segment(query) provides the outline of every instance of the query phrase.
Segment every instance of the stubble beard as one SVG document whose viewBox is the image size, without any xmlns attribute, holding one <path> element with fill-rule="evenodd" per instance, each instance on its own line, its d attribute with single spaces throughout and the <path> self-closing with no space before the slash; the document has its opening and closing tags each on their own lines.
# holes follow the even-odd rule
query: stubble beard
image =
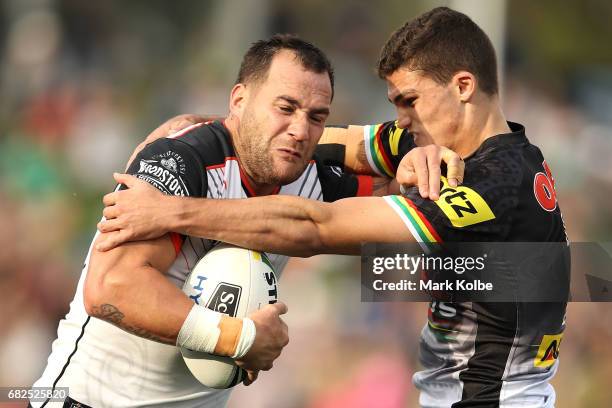
<svg viewBox="0 0 612 408">
<path fill-rule="evenodd" d="M 256 183 L 268 185 L 279 185 L 291 183 L 297 179 L 303 172 L 305 168 L 302 168 L 285 178 L 275 170 L 270 148 L 270 140 L 262 136 L 264 133 L 263 127 L 257 120 L 251 109 L 247 109 L 244 113 L 239 125 L 239 137 L 240 153 L 239 158 L 243 168 Z"/>
</svg>

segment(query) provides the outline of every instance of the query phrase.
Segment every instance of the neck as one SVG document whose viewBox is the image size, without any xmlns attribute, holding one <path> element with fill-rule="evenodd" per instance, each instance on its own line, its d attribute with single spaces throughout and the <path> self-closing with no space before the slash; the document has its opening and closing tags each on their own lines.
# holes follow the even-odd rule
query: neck
<svg viewBox="0 0 612 408">
<path fill-rule="evenodd" d="M 467 157 L 474 153 L 486 139 L 500 134 L 509 133 L 510 129 L 504 116 L 498 101 L 498 96 L 488 97 L 490 99 L 484 103 L 489 107 L 482 111 L 481 107 L 476 106 L 475 109 L 468 109 L 466 115 L 465 126 L 460 131 L 453 150 L 463 158 Z"/>
<path fill-rule="evenodd" d="M 249 166 L 240 159 L 243 153 L 243 147 L 241 136 L 239 130 L 239 122 L 237 117 L 231 114 L 225 119 L 224 124 L 228 130 L 241 171 L 241 177 L 250 188 L 255 195 L 260 196 L 269 195 L 275 192 L 279 186 L 275 184 L 260 183 L 256 181 L 256 177 L 254 177 L 252 171 L 247 167 Z"/>
</svg>

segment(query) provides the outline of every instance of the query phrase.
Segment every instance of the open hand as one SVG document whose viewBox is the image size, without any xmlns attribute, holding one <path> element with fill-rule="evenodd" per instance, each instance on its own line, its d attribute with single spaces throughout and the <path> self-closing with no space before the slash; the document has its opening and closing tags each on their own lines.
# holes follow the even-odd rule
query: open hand
<svg viewBox="0 0 612 408">
<path fill-rule="evenodd" d="M 126 185 L 128 189 L 116 191 L 105 195 L 103 199 L 105 207 L 103 211 L 104 218 L 97 226 L 98 230 L 104 234 L 99 238 L 96 249 L 100 251 L 107 251 L 125 242 L 130 241 L 144 240 L 157 238 L 170 231 L 168 223 L 172 210 L 172 202 L 166 202 L 170 198 L 149 184 L 131 175 L 114 173 L 114 177 L 117 183 Z"/>
</svg>

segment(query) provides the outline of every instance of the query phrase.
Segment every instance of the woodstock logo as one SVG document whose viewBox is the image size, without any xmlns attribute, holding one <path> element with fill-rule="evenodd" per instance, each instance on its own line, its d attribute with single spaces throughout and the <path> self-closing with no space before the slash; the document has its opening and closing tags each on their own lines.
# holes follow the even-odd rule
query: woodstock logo
<svg viewBox="0 0 612 408">
<path fill-rule="evenodd" d="M 174 158 L 170 158 L 168 159 L 161 159 L 161 165 L 167 169 L 176 173 L 177 171 L 177 163 L 175 159 Z"/>
</svg>

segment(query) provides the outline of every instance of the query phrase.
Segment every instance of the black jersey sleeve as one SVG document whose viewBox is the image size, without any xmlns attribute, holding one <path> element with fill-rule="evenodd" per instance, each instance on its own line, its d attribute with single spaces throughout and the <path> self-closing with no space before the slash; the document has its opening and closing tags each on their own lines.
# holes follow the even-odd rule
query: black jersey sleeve
<svg viewBox="0 0 612 408">
<path fill-rule="evenodd" d="M 325 165 L 317 160 L 317 170 L 319 179 L 321 186 L 324 201 L 329 202 L 335 201 L 339 199 L 358 196 L 371 196 L 373 183 L 371 176 L 357 175 L 343 172 L 342 168 L 338 166 L 331 166 Z"/>
<path fill-rule="evenodd" d="M 375 170 L 380 176 L 394 177 L 397 168 L 403 156 L 416 146 L 414 141 L 414 137 L 407 130 L 399 128 L 396 121 L 391 121 L 373 125 L 368 125 L 364 127 L 364 140 L 366 156 L 371 168 Z"/>
<path fill-rule="evenodd" d="M 400 216 L 417 241 L 422 242 L 474 242 L 505 241 L 511 228 L 512 220 L 511 213 L 517 202 L 516 195 L 511 186 L 501 187 L 497 189 L 487 189 L 485 183 L 474 183 L 466 182 L 462 185 L 454 188 L 449 186 L 447 180 L 442 176 L 442 185 L 439 199 L 435 202 L 421 197 L 417 188 L 410 188 L 405 196 L 389 196 L 385 198 L 388 203 Z"/>
<path fill-rule="evenodd" d="M 344 169 L 345 163 L 345 155 L 346 149 L 345 145 L 337 143 L 326 143 L 317 145 L 315 153 L 319 158 L 324 165 L 339 167 Z"/>
<path fill-rule="evenodd" d="M 127 172 L 150 184 L 165 194 L 179 196 L 205 197 L 207 190 L 207 180 L 204 173 L 204 164 L 191 146 L 179 140 L 164 138 L 147 145 L 137 156 L 129 167 Z"/>
</svg>

